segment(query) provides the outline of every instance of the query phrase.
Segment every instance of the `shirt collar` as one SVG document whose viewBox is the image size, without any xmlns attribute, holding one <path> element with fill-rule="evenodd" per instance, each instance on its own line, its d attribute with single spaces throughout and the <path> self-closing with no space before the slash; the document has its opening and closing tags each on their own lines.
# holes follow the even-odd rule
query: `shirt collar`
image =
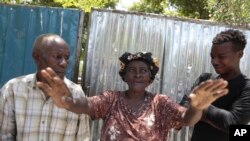
<svg viewBox="0 0 250 141">
<path fill-rule="evenodd" d="M 36 84 L 37 82 L 37 72 L 35 73 L 30 75 L 30 77 L 28 77 L 28 81 L 29 81 L 31 87 L 33 88 L 37 88 Z M 64 81 L 66 84 L 67 86 L 68 82 L 67 80 L 66 77 L 64 77 Z"/>
</svg>

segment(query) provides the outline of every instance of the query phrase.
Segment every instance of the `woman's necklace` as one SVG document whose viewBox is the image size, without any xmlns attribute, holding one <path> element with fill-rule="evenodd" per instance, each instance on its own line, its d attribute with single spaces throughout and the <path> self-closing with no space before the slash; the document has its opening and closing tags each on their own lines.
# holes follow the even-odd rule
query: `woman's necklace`
<svg viewBox="0 0 250 141">
<path fill-rule="evenodd" d="M 147 100 L 147 94 L 146 90 L 144 93 L 144 97 L 143 100 L 135 100 L 131 102 L 129 102 L 129 96 L 128 91 L 125 91 L 125 94 L 124 94 L 127 107 L 128 107 L 128 112 L 133 115 L 134 115 L 134 116 L 139 114 L 143 109 L 144 106 L 143 105 L 147 102 L 146 98 Z"/>
</svg>

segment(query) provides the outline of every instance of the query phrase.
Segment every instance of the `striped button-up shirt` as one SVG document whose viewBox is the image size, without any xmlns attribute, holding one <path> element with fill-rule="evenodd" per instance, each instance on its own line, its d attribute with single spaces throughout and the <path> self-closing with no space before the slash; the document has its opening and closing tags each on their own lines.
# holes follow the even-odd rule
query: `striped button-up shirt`
<svg viewBox="0 0 250 141">
<path fill-rule="evenodd" d="M 0 95 L 0 141 L 67 141 L 89 141 L 90 136 L 89 123 L 89 117 L 83 114 L 81 115 L 75 114 L 64 109 L 57 107 L 53 102 L 50 97 L 47 101 L 45 96 L 41 90 L 35 86 L 36 80 L 36 74 L 31 74 L 29 75 L 23 76 L 13 79 L 8 82 L 1 88 Z M 79 85 L 76 84 L 65 78 L 64 80 L 70 91 L 73 97 L 83 97 L 84 93 Z"/>
</svg>

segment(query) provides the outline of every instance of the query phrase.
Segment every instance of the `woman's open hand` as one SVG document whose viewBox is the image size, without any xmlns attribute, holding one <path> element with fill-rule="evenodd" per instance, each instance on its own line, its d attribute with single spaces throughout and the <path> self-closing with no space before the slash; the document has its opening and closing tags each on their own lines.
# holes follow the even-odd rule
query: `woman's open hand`
<svg viewBox="0 0 250 141">
<path fill-rule="evenodd" d="M 208 80 L 204 82 L 201 83 L 201 84 L 194 88 L 189 96 L 190 106 L 195 109 L 200 110 L 206 109 L 209 105 L 219 98 L 227 94 L 228 92 L 227 85 L 228 85 L 227 81 L 226 81 L 222 79 L 217 79 L 219 80 Z"/>
<path fill-rule="evenodd" d="M 63 80 L 57 75 L 56 74 L 51 68 L 46 68 L 46 69 L 41 71 L 42 76 L 47 82 L 48 83 L 41 82 L 37 82 L 37 85 L 45 94 L 50 96 L 53 100 L 56 105 L 61 108 L 65 108 L 67 109 L 73 102 L 73 100 L 69 91 L 69 90 Z M 67 98 L 67 101 L 63 100 L 66 98 Z"/>
</svg>

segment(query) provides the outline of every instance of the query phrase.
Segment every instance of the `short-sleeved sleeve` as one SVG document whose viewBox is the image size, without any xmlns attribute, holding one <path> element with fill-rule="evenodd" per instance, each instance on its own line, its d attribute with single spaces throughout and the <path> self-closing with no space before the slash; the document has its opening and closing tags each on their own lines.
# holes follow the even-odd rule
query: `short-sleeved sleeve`
<svg viewBox="0 0 250 141">
<path fill-rule="evenodd" d="M 92 119 L 105 118 L 105 116 L 107 116 L 110 111 L 111 108 L 116 98 L 117 93 L 113 91 L 105 91 L 100 94 L 101 95 L 90 97 L 87 99 L 89 100 L 91 107 L 91 117 Z"/>
<path fill-rule="evenodd" d="M 168 96 L 164 95 L 157 95 L 154 101 L 157 106 L 156 109 L 157 110 L 156 113 L 159 118 L 160 123 L 163 128 L 163 130 L 168 130 L 172 128 L 178 129 L 182 126 L 183 120 L 183 115 L 186 110 L 186 108 L 181 106 L 170 99 Z"/>
</svg>

